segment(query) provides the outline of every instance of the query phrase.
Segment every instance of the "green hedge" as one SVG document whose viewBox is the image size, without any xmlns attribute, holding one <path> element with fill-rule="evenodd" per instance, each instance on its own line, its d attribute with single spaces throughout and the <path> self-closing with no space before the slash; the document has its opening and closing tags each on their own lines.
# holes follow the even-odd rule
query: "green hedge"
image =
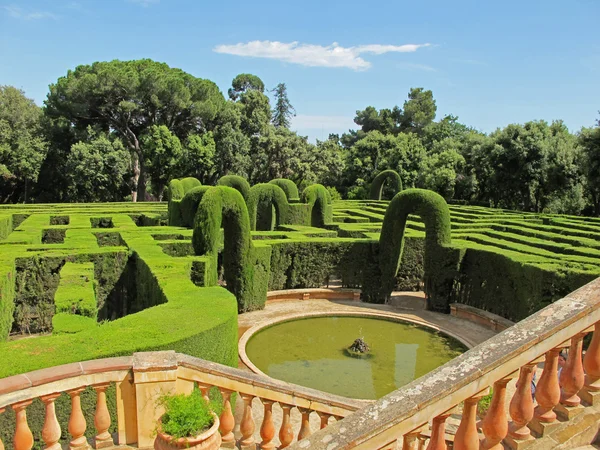
<svg viewBox="0 0 600 450">
<path fill-rule="evenodd" d="M 185 194 L 183 198 L 179 204 L 179 208 L 181 217 L 181 225 L 185 227 L 192 228 L 194 224 L 194 218 L 199 204 L 204 194 L 211 186 L 199 186 L 194 188 L 193 188 Z"/>
<path fill-rule="evenodd" d="M 171 226 L 183 226 L 183 221 L 181 208 L 181 203 L 180 203 L 186 194 L 193 189 L 201 186 L 200 181 L 193 177 L 188 177 L 183 179 L 174 179 L 170 181 L 167 189 L 168 211 L 168 224 Z"/>
<path fill-rule="evenodd" d="M 299 192 L 297 187 L 295 183 L 291 180 L 282 178 L 277 178 L 279 179 L 274 179 L 269 182 L 270 183 L 280 187 L 284 192 L 286 196 L 288 201 L 299 201 Z"/>
<path fill-rule="evenodd" d="M 94 267 L 93 263 L 76 263 L 68 262 L 61 268 L 60 275 L 60 282 L 54 296 L 55 310 L 58 313 L 66 313 L 79 315 L 93 318 L 97 318 L 97 305 L 94 282 Z"/>
<path fill-rule="evenodd" d="M 15 307 L 15 277 L 16 271 L 14 261 L 4 261 L 0 260 L 0 343 L 7 339 L 12 328 L 13 319 L 13 315 Z"/>
<path fill-rule="evenodd" d="M 302 194 L 302 201 L 309 205 L 309 213 L 311 218 L 310 225 L 317 227 L 322 227 L 326 224 L 332 222 L 332 217 L 331 198 L 329 193 L 323 185 L 319 184 L 314 184 L 307 187 Z"/>
<path fill-rule="evenodd" d="M 4 215 L 0 215 L 0 240 L 2 240 L 6 238 L 12 231 L 13 227 L 13 218 L 12 214 L 2 214 Z"/>
<path fill-rule="evenodd" d="M 255 310 L 263 307 L 266 300 L 269 260 L 267 256 L 269 252 L 269 247 L 258 250 L 253 245 L 250 233 L 250 224 L 247 206 L 240 192 L 233 188 L 224 186 L 218 186 L 209 189 L 204 195 L 200 203 L 196 214 L 192 241 L 196 255 L 206 255 L 213 259 L 213 264 L 216 269 L 221 239 L 221 228 L 224 229 L 223 265 L 225 269 L 224 275 L 227 285 L 227 289 L 234 293 L 238 303 L 239 312 Z M 260 275 L 266 270 L 267 276 Z"/>
<path fill-rule="evenodd" d="M 272 225 L 274 221 L 276 226 L 288 223 L 288 201 L 285 192 L 277 184 L 268 184 L 264 183 L 253 186 L 250 190 L 246 200 L 249 216 L 251 230 L 272 230 Z M 275 219 L 273 222 L 272 213 L 273 208 L 275 211 Z M 257 228 L 257 222 L 263 225 Z M 258 217 L 263 220 L 257 220 Z"/>
<path fill-rule="evenodd" d="M 245 201 L 248 197 L 250 189 L 250 185 L 246 179 L 240 176 L 234 175 L 225 175 L 218 180 L 217 183 L 218 186 L 224 186 L 233 188 L 240 192 Z"/>
<path fill-rule="evenodd" d="M 183 191 L 184 195 L 188 193 L 191 190 L 197 187 L 201 186 L 201 182 L 197 179 L 193 177 L 187 177 L 180 180 L 183 188 Z"/>
<path fill-rule="evenodd" d="M 382 200 L 382 194 L 385 182 L 388 181 L 390 187 L 393 191 L 395 195 L 400 192 L 403 188 L 402 181 L 400 175 L 396 171 L 389 169 L 391 170 L 385 170 L 381 172 L 376 176 L 371 185 L 370 194 L 370 199 L 375 200 Z"/>
<path fill-rule="evenodd" d="M 386 212 L 381 231 L 379 254 L 379 268 L 381 272 L 381 279 L 373 278 L 376 284 L 365 287 L 365 297 L 372 302 L 386 302 L 395 287 L 395 279 L 399 269 L 404 243 L 404 236 L 406 224 L 409 214 L 416 214 L 421 217 L 425 225 L 425 237 L 424 282 L 429 308 L 448 312 L 448 300 L 452 291 L 454 280 L 457 275 L 457 267 L 460 255 L 455 249 L 450 248 L 451 240 L 450 213 L 445 200 L 438 194 L 432 191 L 417 189 L 410 189 L 397 194 L 390 203 Z"/>
</svg>

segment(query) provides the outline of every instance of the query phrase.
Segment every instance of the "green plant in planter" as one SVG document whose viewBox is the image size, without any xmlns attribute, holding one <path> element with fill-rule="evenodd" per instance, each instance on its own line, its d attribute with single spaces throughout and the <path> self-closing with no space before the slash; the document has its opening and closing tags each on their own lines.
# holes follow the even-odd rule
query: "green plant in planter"
<svg viewBox="0 0 600 450">
<path fill-rule="evenodd" d="M 220 401 L 214 400 L 207 401 L 203 396 L 200 390 L 196 389 L 189 395 L 181 394 L 171 394 L 163 395 L 159 400 L 159 404 L 166 410 L 161 418 L 161 428 L 162 432 L 171 436 L 176 439 L 194 437 L 209 429 L 214 423 L 214 414 L 219 416 L 222 410 L 222 405 Z"/>
</svg>

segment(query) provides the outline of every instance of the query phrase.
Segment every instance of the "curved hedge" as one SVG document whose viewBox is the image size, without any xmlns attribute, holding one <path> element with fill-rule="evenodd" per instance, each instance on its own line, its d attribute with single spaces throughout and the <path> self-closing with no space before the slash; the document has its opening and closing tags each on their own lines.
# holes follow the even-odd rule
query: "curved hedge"
<svg viewBox="0 0 600 450">
<path fill-rule="evenodd" d="M 182 179 L 174 179 L 170 181 L 167 189 L 168 211 L 168 222 L 170 226 L 183 226 L 182 213 L 180 207 L 180 202 L 184 197 L 186 193 L 195 188 L 201 186 L 200 181 L 193 177 L 189 177 Z"/>
<path fill-rule="evenodd" d="M 410 189 L 397 194 L 390 203 L 386 211 L 382 226 L 379 242 L 379 268 L 381 275 L 381 280 L 374 279 L 374 284 L 365 289 L 371 297 L 371 301 L 384 302 L 389 298 L 394 288 L 404 246 L 404 238 L 406 223 L 409 214 L 415 214 L 420 216 L 425 226 L 424 282 L 429 309 L 447 311 L 449 298 L 451 297 L 458 261 L 455 255 L 456 250 L 450 247 L 451 239 L 450 212 L 445 200 L 438 194 L 432 191 L 420 189 Z"/>
<path fill-rule="evenodd" d="M 255 251 L 252 241 L 250 230 L 250 223 L 247 206 L 240 192 L 233 188 L 225 186 L 216 186 L 206 191 L 198 207 L 194 222 L 192 242 L 196 255 L 208 255 L 213 261 L 212 268 L 216 273 L 218 256 L 221 240 L 221 228 L 224 228 L 224 244 L 223 257 L 224 275 L 228 290 L 234 294 L 238 302 L 238 311 L 243 312 L 262 308 L 266 299 L 269 271 L 269 259 L 264 260 L 264 256 L 270 257 L 270 247 L 265 247 L 266 251 Z"/>
<path fill-rule="evenodd" d="M 180 180 L 182 186 L 185 194 L 191 190 L 202 185 L 202 184 L 197 178 L 193 177 L 187 177 Z"/>
<path fill-rule="evenodd" d="M 324 186 L 320 184 L 313 184 L 305 189 L 302 194 L 302 202 L 303 202 L 309 205 L 309 214 L 311 218 L 310 226 L 318 227 L 322 227 L 327 223 L 331 222 L 331 211 L 328 207 L 331 202 L 330 194 Z"/>
<path fill-rule="evenodd" d="M 275 207 L 276 219 L 276 226 L 287 223 L 288 211 L 288 202 L 284 190 L 274 183 L 262 183 L 256 185 L 251 188 L 248 197 L 246 201 L 250 220 L 250 226 L 251 230 L 257 230 L 257 216 L 265 217 L 268 219 L 264 222 L 269 226 L 267 231 L 271 231 L 271 217 L 272 207 Z"/>
<path fill-rule="evenodd" d="M 272 179 L 269 183 L 280 187 L 284 192 L 286 196 L 288 201 L 293 200 L 299 200 L 300 195 L 296 184 L 291 180 L 283 178 L 279 178 L 277 179 Z"/>
<path fill-rule="evenodd" d="M 250 185 L 248 181 L 244 178 L 240 176 L 236 175 L 225 175 L 218 180 L 217 183 L 218 186 L 225 186 L 233 188 L 240 192 L 245 201 L 248 197 L 250 189 Z"/>
<path fill-rule="evenodd" d="M 402 181 L 399 174 L 395 171 L 390 169 L 381 172 L 376 176 L 371 185 L 370 195 L 370 199 L 375 200 L 382 200 L 382 193 L 385 182 L 389 180 L 389 182 L 394 190 L 394 195 L 400 192 L 403 188 Z"/>
<path fill-rule="evenodd" d="M 194 218 L 199 204 L 206 191 L 212 187 L 210 186 L 197 186 L 188 191 L 184 196 L 179 205 L 179 208 L 181 216 L 181 225 L 185 227 L 192 228 L 194 224 Z"/>
</svg>

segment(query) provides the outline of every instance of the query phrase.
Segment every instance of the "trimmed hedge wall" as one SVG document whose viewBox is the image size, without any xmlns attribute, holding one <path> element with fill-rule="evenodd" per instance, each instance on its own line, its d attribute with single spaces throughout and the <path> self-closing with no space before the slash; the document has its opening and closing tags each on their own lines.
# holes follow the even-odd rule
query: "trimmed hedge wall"
<svg viewBox="0 0 600 450">
<path fill-rule="evenodd" d="M 399 270 L 404 243 L 404 236 L 407 219 L 409 214 L 414 213 L 421 217 L 425 225 L 425 257 L 424 261 L 425 275 L 425 288 L 429 309 L 438 310 L 448 313 L 448 300 L 451 294 L 459 260 L 459 253 L 450 247 L 451 241 L 450 215 L 448 207 L 443 197 L 432 191 L 417 189 L 410 189 L 397 194 L 390 203 L 386 211 L 381 230 L 379 254 L 379 268 L 381 272 L 381 281 L 374 277 L 375 285 L 366 285 L 364 291 L 365 297 L 370 301 L 378 303 L 386 302 L 395 287 L 395 278 Z"/>
<path fill-rule="evenodd" d="M 323 185 L 319 184 L 314 184 L 307 187 L 302 194 L 302 201 L 309 205 L 308 214 L 310 214 L 310 225 L 316 227 L 322 227 L 331 222 L 332 218 L 331 198 L 329 193 Z"/>
<path fill-rule="evenodd" d="M 275 226 L 288 223 L 288 201 L 285 192 L 278 185 L 265 183 L 255 185 L 250 189 L 248 197 L 246 201 L 249 215 L 251 230 L 272 230 L 272 225 L 275 221 Z M 275 220 L 273 222 L 272 211 L 274 207 L 275 213 Z M 263 226 L 257 228 L 257 222 Z"/>
<path fill-rule="evenodd" d="M 388 181 L 390 188 L 394 191 L 394 195 L 402 191 L 403 187 L 401 178 L 399 174 L 395 171 L 390 169 L 391 170 L 385 170 L 381 172 L 376 176 L 371 185 L 370 194 L 370 199 L 375 200 L 382 200 L 382 194 L 385 182 Z"/>
<path fill-rule="evenodd" d="M 221 238 L 221 228 L 224 229 L 223 265 L 225 269 L 224 275 L 228 290 L 234 294 L 238 303 L 239 312 L 249 311 L 262 308 L 266 300 L 267 284 L 269 269 L 269 246 L 258 250 L 253 245 L 250 233 L 250 223 L 247 206 L 240 192 L 233 188 L 224 186 L 218 186 L 209 189 L 203 196 L 196 213 L 192 241 L 196 255 L 206 255 L 213 259 L 213 266 L 216 270 Z M 266 271 L 266 275 L 261 273 Z"/>
<path fill-rule="evenodd" d="M 298 201 L 300 196 L 298 189 L 295 183 L 291 180 L 282 178 L 277 178 L 279 179 L 274 179 L 269 182 L 270 183 L 280 187 L 284 192 L 287 198 L 288 202 L 293 201 L 291 200 Z"/>
<path fill-rule="evenodd" d="M 183 198 L 179 204 L 179 208 L 181 217 L 181 225 L 185 227 L 192 228 L 194 224 L 194 218 L 199 204 L 204 194 L 211 186 L 199 186 L 194 188 L 193 188 L 185 194 Z"/>
<path fill-rule="evenodd" d="M 193 189 L 201 186 L 200 181 L 193 177 L 188 177 L 181 180 L 177 179 L 173 179 L 169 183 L 167 191 L 168 209 L 168 224 L 171 226 L 184 226 L 183 221 L 181 207 L 181 203 L 180 203 L 187 193 Z"/>
<path fill-rule="evenodd" d="M 218 180 L 217 183 L 218 186 L 225 186 L 233 188 L 240 192 L 245 201 L 248 197 L 250 189 L 250 185 L 248 181 L 244 178 L 240 176 L 234 175 L 225 175 Z"/>
</svg>

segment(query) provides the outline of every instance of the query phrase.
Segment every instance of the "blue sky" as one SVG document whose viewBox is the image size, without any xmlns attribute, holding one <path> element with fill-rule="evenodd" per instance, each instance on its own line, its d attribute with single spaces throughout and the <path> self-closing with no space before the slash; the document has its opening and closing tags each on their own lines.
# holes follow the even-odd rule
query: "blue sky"
<svg viewBox="0 0 600 450">
<path fill-rule="evenodd" d="M 438 107 L 438 119 L 449 113 L 459 116 L 460 121 L 488 133 L 500 126 L 536 119 L 563 119 L 572 131 L 595 124 L 600 106 L 600 67 L 600 0 L 442 1 L 342 1 L 312 0 L 293 1 L 119 0 L 0 0 L 0 84 L 16 85 L 41 105 L 46 96 L 49 84 L 75 66 L 100 60 L 152 58 L 217 83 L 225 95 L 235 74 L 252 73 L 261 77 L 269 89 L 284 81 L 297 114 L 292 127 L 312 140 L 352 128 L 355 111 L 370 105 L 380 108 L 403 104 L 410 87 L 422 86 L 433 91 Z"/>
</svg>

